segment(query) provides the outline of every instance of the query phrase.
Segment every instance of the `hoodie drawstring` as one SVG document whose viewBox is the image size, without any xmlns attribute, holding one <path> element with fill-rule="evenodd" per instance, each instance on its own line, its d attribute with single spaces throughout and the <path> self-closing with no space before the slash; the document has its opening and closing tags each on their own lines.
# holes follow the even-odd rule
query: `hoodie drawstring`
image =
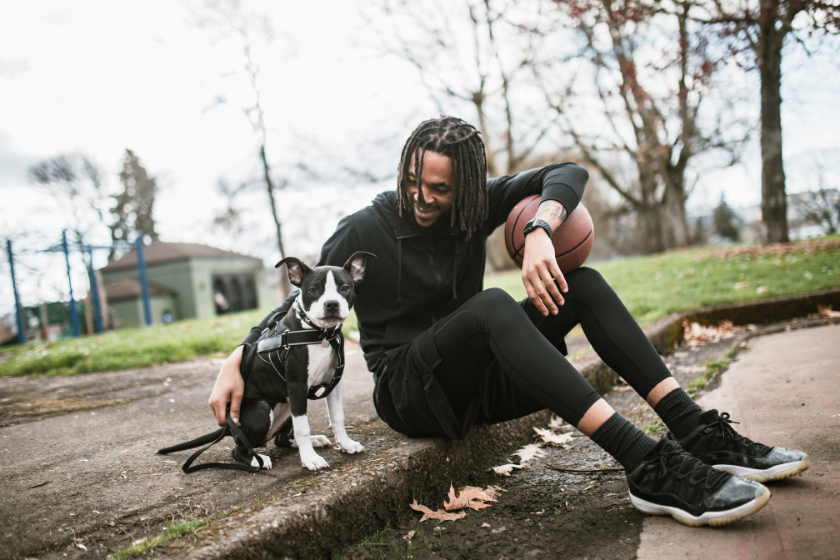
<svg viewBox="0 0 840 560">
<path fill-rule="evenodd" d="M 457 282 L 457 275 L 458 253 L 458 240 L 456 236 L 453 266 L 452 291 L 452 295 L 453 299 L 457 300 L 457 290 L 456 286 Z"/>
<path fill-rule="evenodd" d="M 398 259 L 398 302 L 401 302 L 401 285 L 402 263 L 402 239 L 397 237 Z"/>
</svg>

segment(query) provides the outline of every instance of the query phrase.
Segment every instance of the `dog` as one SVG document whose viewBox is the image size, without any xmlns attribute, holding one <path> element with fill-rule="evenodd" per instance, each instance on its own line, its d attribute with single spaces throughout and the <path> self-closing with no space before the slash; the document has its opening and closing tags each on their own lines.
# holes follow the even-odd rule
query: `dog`
<svg viewBox="0 0 840 560">
<path fill-rule="evenodd" d="M 363 280 L 368 257 L 376 257 L 370 253 L 358 252 L 352 255 L 342 267 L 324 266 L 311 269 L 297 258 L 287 257 L 277 263 L 276 268 L 286 265 L 290 283 L 300 289 L 300 293 L 289 311 L 281 318 L 272 318 L 256 343 L 245 347 L 241 371 L 246 381 L 239 419 L 242 438 L 234 432 L 235 447 L 231 454 L 235 460 L 256 469 L 272 469 L 272 462 L 268 456 L 254 452 L 252 447 L 263 447 L 273 439 L 276 446 L 298 448 L 302 465 L 313 471 L 328 467 L 327 463 L 313 448 L 330 446 L 330 441 L 325 435 L 311 435 L 307 414 L 307 401 L 326 397 L 330 424 L 338 446 L 345 453 L 354 454 L 364 450 L 363 445 L 347 436 L 344 424 L 343 397 L 343 339 L 340 329 L 355 301 L 357 287 Z M 196 440 L 157 451 L 163 454 L 199 446 L 223 438 L 225 428 Z M 193 472 L 187 469 L 197 453 L 184 466 L 184 472 Z"/>
</svg>

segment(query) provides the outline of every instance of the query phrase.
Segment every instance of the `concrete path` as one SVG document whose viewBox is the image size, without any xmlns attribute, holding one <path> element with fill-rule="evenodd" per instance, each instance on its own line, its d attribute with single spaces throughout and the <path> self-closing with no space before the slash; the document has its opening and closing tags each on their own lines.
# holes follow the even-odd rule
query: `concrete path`
<svg viewBox="0 0 840 560">
<path fill-rule="evenodd" d="M 162 456 L 154 454 L 156 448 L 184 441 L 217 429 L 206 402 L 220 366 L 205 358 L 188 362 L 121 372 L 96 373 L 69 377 L 0 379 L 0 398 L 22 400 L 19 409 L 29 405 L 50 410 L 71 402 L 99 408 L 46 418 L 7 415 L 5 427 L 0 424 L 0 510 L 0 558 L 102 556 L 136 540 L 156 533 L 172 519 L 210 515 L 276 491 L 295 480 L 318 476 L 302 468 L 296 450 L 269 448 L 275 467 L 259 476 L 225 471 L 205 471 L 199 475 L 184 476 L 179 468 L 191 451 Z M 348 348 L 345 378 L 345 411 L 350 427 L 377 419 L 371 398 L 373 381 L 365 366 L 359 348 Z M 308 409 L 313 433 L 331 435 L 324 401 L 314 401 Z M 230 462 L 231 440 L 227 438 L 198 461 Z M 360 455 L 346 455 L 332 448 L 319 452 L 334 467 L 359 461 Z M 375 449 L 378 441 L 366 434 L 364 446 Z"/>
<path fill-rule="evenodd" d="M 840 559 L 840 326 L 828 326 L 759 337 L 749 341 L 754 349 L 743 352 L 722 378 L 720 387 L 706 395 L 699 403 L 705 409 L 716 408 L 730 413 L 739 432 L 756 441 L 806 451 L 811 457 L 811 468 L 800 476 L 767 484 L 773 494 L 769 504 L 761 511 L 747 520 L 721 528 L 688 528 L 663 517 L 646 518 L 637 555 L 638 560 L 666 559 L 670 560 L 723 558 L 734 559 Z"/>
</svg>

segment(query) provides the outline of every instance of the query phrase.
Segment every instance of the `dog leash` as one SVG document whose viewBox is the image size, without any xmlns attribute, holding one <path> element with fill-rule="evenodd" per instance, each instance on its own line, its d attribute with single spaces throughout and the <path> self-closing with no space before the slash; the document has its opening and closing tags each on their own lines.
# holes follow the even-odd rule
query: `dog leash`
<svg viewBox="0 0 840 560">
<path fill-rule="evenodd" d="M 187 474 L 206 469 L 215 468 L 229 470 L 237 470 L 254 473 L 259 472 L 264 464 L 262 459 L 259 454 L 255 453 L 250 443 L 230 416 L 229 407 L 226 411 L 226 426 L 215 440 L 206 446 L 200 449 L 188 458 L 182 467 L 182 471 Z M 239 442 L 245 446 L 250 455 L 254 456 L 259 464 L 259 466 L 254 466 L 231 463 L 207 463 L 191 466 L 199 456 L 231 433 L 237 437 Z"/>
</svg>

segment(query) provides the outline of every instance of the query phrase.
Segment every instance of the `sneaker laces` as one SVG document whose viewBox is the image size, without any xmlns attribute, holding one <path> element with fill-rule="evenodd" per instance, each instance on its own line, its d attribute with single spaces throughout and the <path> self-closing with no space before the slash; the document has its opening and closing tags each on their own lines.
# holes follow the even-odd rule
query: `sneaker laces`
<svg viewBox="0 0 840 560">
<path fill-rule="evenodd" d="M 731 440 L 736 444 L 746 448 L 746 453 L 754 456 L 765 455 L 771 451 L 771 448 L 763 444 L 753 441 L 737 432 L 730 424 L 740 424 L 730 419 L 730 414 L 726 412 L 722 412 L 717 420 L 707 424 L 707 431 L 712 432 L 725 438 Z"/>
<path fill-rule="evenodd" d="M 687 478 L 690 484 L 695 485 L 703 481 L 705 489 L 710 490 L 717 486 L 720 481 L 729 477 L 728 473 L 709 467 L 684 450 L 676 441 L 668 440 L 661 450 L 658 457 L 644 465 L 644 469 L 649 471 L 657 468 L 656 477 L 661 479 L 671 473 L 679 480 Z"/>
</svg>

